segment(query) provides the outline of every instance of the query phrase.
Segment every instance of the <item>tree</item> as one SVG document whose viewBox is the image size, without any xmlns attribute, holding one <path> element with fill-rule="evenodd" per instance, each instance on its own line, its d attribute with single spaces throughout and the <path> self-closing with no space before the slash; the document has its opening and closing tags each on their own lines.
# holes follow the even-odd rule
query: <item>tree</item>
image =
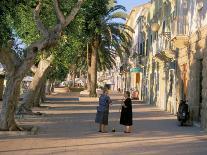
<svg viewBox="0 0 207 155">
<path fill-rule="evenodd" d="M 40 99 L 41 95 L 40 95 L 42 87 L 43 87 L 46 80 L 46 77 L 53 59 L 53 56 L 51 55 L 48 57 L 44 58 L 43 56 L 41 57 L 37 67 L 34 64 L 33 66 L 31 70 L 32 70 L 34 74 L 33 79 L 26 94 L 25 94 L 22 102 L 19 108 L 17 113 L 20 114 L 33 114 L 31 108 L 35 106 L 39 106 L 40 102 L 39 103 Z"/>
<path fill-rule="evenodd" d="M 87 55 L 88 61 L 88 86 L 90 94 L 91 98 L 92 97 L 96 96 L 97 70 L 97 65 L 99 64 L 100 69 L 111 68 L 115 62 L 114 60 L 116 55 L 118 55 L 122 58 L 122 53 L 125 52 L 129 51 L 129 49 L 131 42 L 131 38 L 128 32 L 133 30 L 131 28 L 121 23 L 116 22 L 115 19 L 124 19 L 126 18 L 126 14 L 124 12 L 116 11 L 121 9 L 125 11 L 124 7 L 120 5 L 114 5 L 116 6 L 108 7 L 103 14 L 99 14 L 98 18 L 93 19 L 94 23 L 95 23 L 93 28 L 96 30 L 90 33 L 91 37 L 89 41 L 87 50 L 88 56 Z M 87 29 L 91 29 L 90 25 Z"/>
<path fill-rule="evenodd" d="M 64 80 L 68 72 L 68 65 L 69 66 L 74 66 L 77 70 L 82 63 L 76 63 L 79 62 L 85 62 L 83 61 L 79 61 L 80 57 L 82 57 L 81 51 L 83 43 L 81 42 L 79 37 L 77 28 L 79 24 L 80 23 L 74 22 L 72 24 L 65 29 L 64 34 L 59 43 L 57 47 L 51 50 L 49 50 L 53 52 L 45 52 L 39 56 L 38 65 L 33 65 L 32 69 L 34 73 L 33 81 L 32 82 L 27 93 L 24 97 L 22 103 L 18 109 L 18 114 L 33 114 L 32 109 L 30 109 L 34 106 L 40 106 L 41 101 L 41 96 L 44 96 L 44 91 L 40 91 L 43 89 L 46 78 L 49 71 L 50 69 L 50 73 L 47 77 L 51 80 L 49 81 L 60 80 Z M 43 56 L 46 54 L 47 57 Z M 50 56 L 47 56 L 48 54 L 49 53 Z M 72 69 L 70 68 L 69 68 L 70 71 Z M 39 93 L 43 93 L 42 95 Z"/>
<path fill-rule="evenodd" d="M 64 16 L 59 6 L 60 5 L 58 0 L 54 0 L 55 13 L 57 17 L 57 21 L 55 25 L 48 28 L 47 29 L 40 18 L 41 14 L 40 13 L 43 2 L 40 0 L 37 5 L 34 9 L 34 18 L 38 29 L 41 34 L 40 38 L 32 42 L 24 49 L 24 54 L 21 58 L 18 53 L 14 50 L 12 50 L 12 45 L 11 40 L 5 44 L 1 44 L 0 51 L 0 61 L 4 66 L 6 70 L 7 74 L 7 83 L 5 91 L 3 98 L 3 104 L 1 113 L 0 124 L 0 130 L 19 130 L 14 118 L 14 115 L 19 96 L 19 92 L 20 84 L 27 71 L 31 68 L 38 53 L 50 48 L 51 47 L 56 45 L 61 36 L 62 31 L 66 28 L 75 17 L 79 10 L 84 0 L 79 0 L 73 7 L 67 17 Z M 12 4 L 16 3 L 14 2 L 11 1 L 11 5 Z M 5 14 L 10 14 L 6 12 Z M 6 1 L 3 2 L 6 3 Z"/>
</svg>

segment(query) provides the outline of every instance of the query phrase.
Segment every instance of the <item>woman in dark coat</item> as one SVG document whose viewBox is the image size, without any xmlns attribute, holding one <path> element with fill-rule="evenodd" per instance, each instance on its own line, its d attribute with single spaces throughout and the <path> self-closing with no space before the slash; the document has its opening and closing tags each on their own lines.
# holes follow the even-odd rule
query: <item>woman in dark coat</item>
<svg viewBox="0 0 207 155">
<path fill-rule="evenodd" d="M 132 121 L 132 102 L 130 98 L 130 92 L 128 91 L 127 90 L 124 94 L 125 100 L 123 105 L 122 106 L 121 112 L 120 123 L 121 125 L 125 125 L 125 131 L 123 132 L 128 133 L 132 132 L 131 131 L 132 125 L 133 124 Z"/>
</svg>

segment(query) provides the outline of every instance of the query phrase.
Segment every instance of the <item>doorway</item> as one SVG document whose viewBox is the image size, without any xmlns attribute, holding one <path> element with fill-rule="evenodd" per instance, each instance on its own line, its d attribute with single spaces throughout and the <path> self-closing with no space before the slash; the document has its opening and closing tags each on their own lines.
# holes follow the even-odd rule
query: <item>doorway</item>
<svg viewBox="0 0 207 155">
<path fill-rule="evenodd" d="M 187 92 L 188 83 L 187 76 L 187 63 L 186 63 L 182 65 L 182 90 L 181 95 L 182 93 L 182 99 L 185 100 L 186 100 Z"/>
<path fill-rule="evenodd" d="M 199 74 L 198 72 L 199 78 L 198 76 L 199 80 L 198 78 L 199 85 L 198 83 L 199 87 L 198 91 L 199 89 L 199 106 L 198 117 L 198 121 L 201 122 L 201 115 L 202 103 L 203 99 L 202 96 L 202 92 L 203 86 L 202 88 L 203 77 L 202 73 L 203 69 L 203 59 L 199 59 L 198 63 L 199 65 L 199 72 L 198 70 Z"/>
</svg>

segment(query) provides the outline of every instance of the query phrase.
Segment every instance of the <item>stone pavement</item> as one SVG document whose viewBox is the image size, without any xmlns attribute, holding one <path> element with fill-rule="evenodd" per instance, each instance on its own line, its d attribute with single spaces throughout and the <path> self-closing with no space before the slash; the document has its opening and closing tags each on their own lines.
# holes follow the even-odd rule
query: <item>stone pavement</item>
<svg viewBox="0 0 207 155">
<path fill-rule="evenodd" d="M 196 127 L 179 127 L 177 124 L 176 117 L 166 112 L 162 112 L 157 108 L 150 105 L 146 105 L 140 102 L 133 102 L 133 112 L 134 120 L 133 133 L 127 134 L 123 133 L 123 127 L 119 125 L 119 111 L 121 100 L 121 95 L 112 94 L 113 106 L 111 107 L 109 119 L 109 133 L 98 133 L 97 125 L 94 122 L 95 112 L 96 114 L 97 99 L 94 100 L 86 98 L 79 101 L 76 99 L 79 97 L 77 93 L 75 94 L 72 93 L 68 94 L 58 94 L 50 96 L 48 101 L 39 108 L 33 110 L 43 112 L 45 115 L 37 116 L 25 116 L 21 119 L 17 119 L 19 124 L 28 125 L 34 125 L 39 127 L 39 131 L 37 135 L 13 134 L 12 133 L 0 132 L 0 155 L 48 155 L 52 154 L 57 155 L 136 155 L 188 155 L 207 155 L 207 134 Z M 112 128 L 116 129 L 115 133 L 111 132 Z"/>
</svg>

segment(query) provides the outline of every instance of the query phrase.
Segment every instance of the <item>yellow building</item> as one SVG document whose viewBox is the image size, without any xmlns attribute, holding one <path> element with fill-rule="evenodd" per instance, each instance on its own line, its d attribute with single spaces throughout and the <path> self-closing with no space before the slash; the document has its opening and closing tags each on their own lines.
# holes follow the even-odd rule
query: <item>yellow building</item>
<svg viewBox="0 0 207 155">
<path fill-rule="evenodd" d="M 207 128 L 207 73 L 207 6 L 207 1 L 203 0 L 151 0 L 151 3 L 135 7 L 131 13 L 128 20 L 127 25 L 131 26 L 136 31 L 132 36 L 134 41 L 132 47 L 132 55 L 137 58 L 129 58 L 131 64 L 137 66 L 141 66 L 143 70 L 139 73 L 140 77 L 139 83 L 141 92 L 141 98 L 150 104 L 154 104 L 162 109 L 170 112 L 176 114 L 179 103 L 181 99 L 188 100 L 190 111 L 190 123 L 200 123 L 203 128 Z M 134 79 L 137 79 L 135 75 L 131 74 L 131 86 L 133 86 Z M 143 12 L 142 8 L 147 5 L 147 9 Z"/>
<path fill-rule="evenodd" d="M 139 99 L 143 99 L 143 95 L 145 91 L 142 86 L 142 82 L 144 78 L 144 66 L 141 65 L 141 57 L 147 56 L 146 47 L 147 46 L 146 41 L 146 33 L 143 28 L 145 25 L 147 21 L 147 17 L 151 4 L 149 3 L 145 3 L 147 4 L 140 5 L 136 7 L 133 8 L 130 14 L 126 23 L 126 25 L 130 26 L 134 31 L 134 33 L 130 33 L 132 38 L 132 46 L 130 56 L 128 59 L 128 63 L 130 64 L 130 71 L 129 69 L 127 84 L 128 88 L 135 90 L 137 90 L 139 93 Z"/>
</svg>

